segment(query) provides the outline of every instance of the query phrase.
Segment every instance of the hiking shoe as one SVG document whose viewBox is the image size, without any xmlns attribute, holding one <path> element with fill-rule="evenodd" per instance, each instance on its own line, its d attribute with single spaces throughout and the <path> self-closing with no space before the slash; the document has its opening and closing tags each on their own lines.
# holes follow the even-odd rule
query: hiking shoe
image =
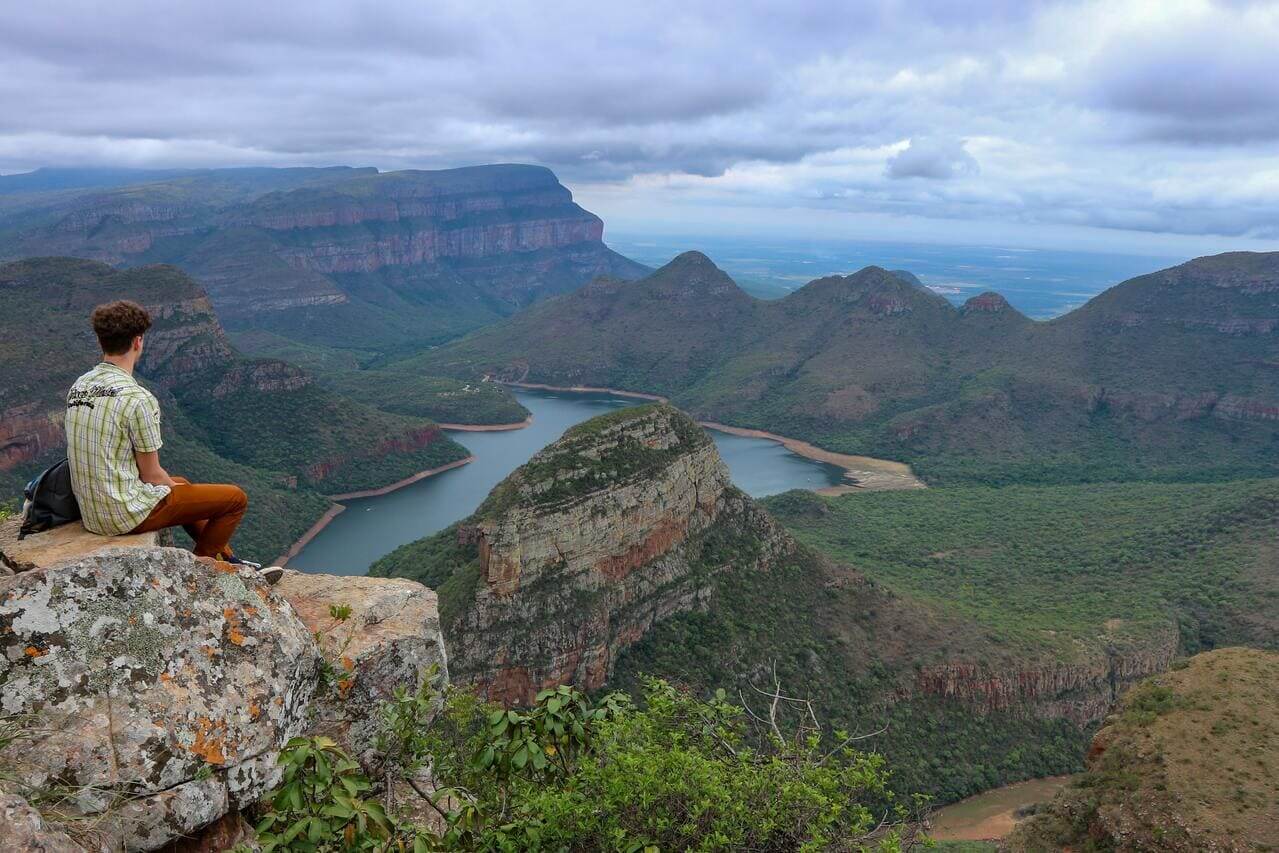
<svg viewBox="0 0 1279 853">
<path fill-rule="evenodd" d="M 269 585 L 275 585 L 284 575 L 285 569 L 278 566 L 271 566 L 257 570 L 259 574 Z"/>
<path fill-rule="evenodd" d="M 246 560 L 233 555 L 229 555 L 222 560 L 233 565 L 241 565 L 254 570 L 270 585 L 275 585 L 283 576 L 285 570 L 281 567 L 277 566 L 263 567 L 261 564 Z"/>
</svg>

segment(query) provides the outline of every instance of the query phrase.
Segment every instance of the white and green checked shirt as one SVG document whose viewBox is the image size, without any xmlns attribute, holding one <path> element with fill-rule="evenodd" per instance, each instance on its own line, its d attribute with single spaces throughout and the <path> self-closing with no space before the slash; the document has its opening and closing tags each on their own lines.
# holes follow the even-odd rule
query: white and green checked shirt
<svg viewBox="0 0 1279 853">
<path fill-rule="evenodd" d="M 170 491 L 169 487 L 149 484 L 141 480 L 134 453 L 156 451 L 162 446 L 159 405 L 154 396 L 135 381 L 127 371 L 104 361 L 80 377 L 68 392 L 65 423 L 72 487 L 78 501 L 84 526 L 92 532 L 105 535 L 124 534 L 138 526 Z"/>
</svg>

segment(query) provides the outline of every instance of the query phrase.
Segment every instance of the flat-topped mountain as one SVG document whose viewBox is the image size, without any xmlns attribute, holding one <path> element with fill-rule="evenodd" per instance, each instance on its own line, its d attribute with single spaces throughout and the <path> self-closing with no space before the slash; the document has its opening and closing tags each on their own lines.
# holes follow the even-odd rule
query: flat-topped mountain
<svg viewBox="0 0 1279 853">
<path fill-rule="evenodd" d="M 1211 478 L 1279 473 L 1275 425 L 1279 410 L 1279 254 L 1233 253 L 1199 260 L 1118 284 L 1072 313 L 1048 322 L 1032 322 L 993 292 L 973 297 L 960 309 L 900 274 L 875 267 L 813 281 L 782 299 L 764 302 L 747 296 L 700 253 L 688 253 L 629 287 L 600 281 L 405 363 L 421 371 L 558 385 L 590 385 L 660 393 L 701 418 L 801 437 L 835 450 L 903 459 L 932 481 L 1062 481 Z"/>
<path fill-rule="evenodd" d="M 609 250 L 602 242 L 603 222 L 573 202 L 571 193 L 546 168 L 509 164 L 446 170 L 379 173 L 372 169 L 233 169 L 157 175 L 126 185 L 94 186 L 94 175 L 63 182 L 88 186 L 0 194 L 0 259 L 69 254 L 124 266 L 171 262 L 204 283 L 221 318 L 232 328 L 267 329 L 304 342 L 372 349 L 432 342 L 489 322 L 548 295 L 572 289 L 599 275 L 636 278 L 648 270 Z M 36 187 L 57 186 L 56 175 L 26 182 Z M 95 182 L 113 183 L 109 175 Z"/>
<path fill-rule="evenodd" d="M 316 492 L 334 493 L 386 485 L 416 472 L 465 457 L 466 452 L 429 420 L 380 412 L 316 386 L 308 373 L 282 361 L 245 358 L 230 344 L 203 290 L 189 277 L 171 265 L 118 270 L 100 262 L 62 258 L 39 258 L 0 266 L 0 403 L 0 495 L 15 497 L 28 477 L 63 454 L 65 393 L 76 377 L 95 362 L 99 351 L 87 318 L 96 304 L 126 297 L 146 306 L 154 320 L 137 373 L 161 397 L 165 447 L 162 455 L 169 470 L 193 479 L 243 482 L 256 506 L 243 527 L 248 547 L 266 558 L 282 552 L 323 511 L 326 503 Z"/>
</svg>

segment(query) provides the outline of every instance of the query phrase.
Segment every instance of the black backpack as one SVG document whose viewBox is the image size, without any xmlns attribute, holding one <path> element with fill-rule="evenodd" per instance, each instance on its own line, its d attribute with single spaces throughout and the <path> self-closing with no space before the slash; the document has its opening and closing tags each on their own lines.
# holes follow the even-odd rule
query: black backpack
<svg viewBox="0 0 1279 853">
<path fill-rule="evenodd" d="M 25 505 L 19 539 L 31 533 L 41 532 L 65 524 L 81 520 L 81 514 L 72 486 L 68 460 L 63 459 L 30 481 L 24 490 Z"/>
</svg>

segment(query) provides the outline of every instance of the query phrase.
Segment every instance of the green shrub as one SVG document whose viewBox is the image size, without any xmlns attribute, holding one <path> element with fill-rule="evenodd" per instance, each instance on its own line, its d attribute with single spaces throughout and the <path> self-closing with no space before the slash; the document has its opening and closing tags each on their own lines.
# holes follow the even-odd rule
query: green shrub
<svg viewBox="0 0 1279 853">
<path fill-rule="evenodd" d="M 531 710 L 488 707 L 467 692 L 450 689 L 440 696 L 427 683 L 416 693 L 401 692 L 383 707 L 379 748 L 388 774 L 404 779 L 440 814 L 442 832 L 396 822 L 365 796 L 371 786 L 351 760 L 326 739 L 295 739 L 281 756 L 287 778 L 273 795 L 259 829 L 266 852 L 276 851 L 610 851 L 649 853 L 666 850 L 849 851 L 910 849 L 919 839 L 915 812 L 923 803 L 899 804 L 888 789 L 883 757 L 858 752 L 847 733 L 824 733 L 814 719 L 784 733 L 777 715 L 730 705 L 722 694 L 703 702 L 663 681 L 648 679 L 640 707 L 618 692 L 593 701 L 569 686 L 543 691 Z M 428 767 L 437 787 L 426 789 L 422 771 Z"/>
</svg>

